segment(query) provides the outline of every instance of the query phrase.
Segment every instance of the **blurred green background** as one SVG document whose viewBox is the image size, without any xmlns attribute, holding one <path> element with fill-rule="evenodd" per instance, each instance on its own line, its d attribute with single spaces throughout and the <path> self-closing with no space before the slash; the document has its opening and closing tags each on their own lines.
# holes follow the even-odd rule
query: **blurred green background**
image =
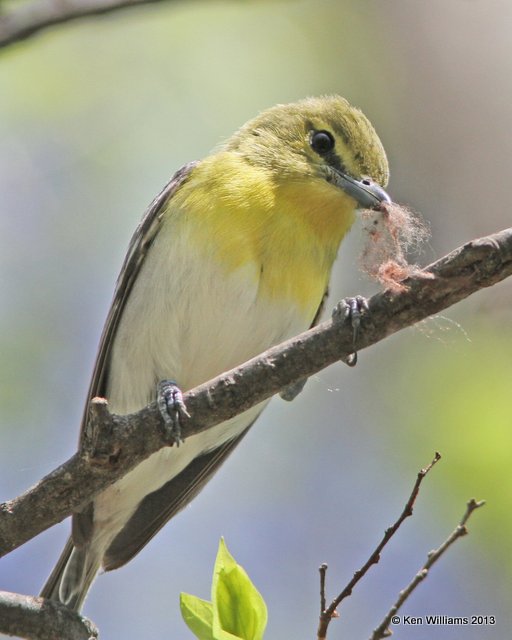
<svg viewBox="0 0 512 640">
<path fill-rule="evenodd" d="M 392 0 L 325 0 L 221 2 L 210 1 L 159 4 L 59 27 L 0 53 L 0 185 L 2 212 L 0 219 L 0 351 L 1 499 L 13 498 L 73 453 L 96 346 L 127 243 L 145 207 L 177 168 L 204 155 L 262 108 L 314 94 L 339 93 L 364 110 L 376 127 L 390 156 L 392 197 L 420 211 L 431 224 L 432 237 L 419 259 L 424 265 L 465 241 L 510 226 L 512 78 L 512 4 L 507 0 Z M 179 616 L 178 593 L 183 590 L 208 599 L 211 569 L 220 535 L 266 598 L 269 609 L 268 638 L 314 638 L 318 613 L 318 565 L 327 561 L 330 597 L 345 584 L 401 510 L 418 471 L 439 450 L 444 458 L 425 482 L 413 518 L 409 519 L 330 628 L 330 638 L 367 638 L 401 589 L 461 517 L 468 497 L 485 498 L 489 504 L 470 521 L 470 535 L 458 543 L 407 603 L 404 614 L 496 615 L 496 627 L 395 628 L 396 638 L 434 639 L 506 638 L 512 625 L 511 594 L 512 335 L 512 284 L 508 281 L 360 354 L 360 363 L 353 371 L 340 364 L 315 376 L 292 405 L 276 399 L 247 438 L 201 495 L 126 568 L 99 577 L 83 611 L 98 624 L 104 639 L 191 638 Z M 37 594 L 68 535 L 69 521 L 46 532 L 0 562 L 0 589 Z M 346 241 L 335 271 L 332 299 L 375 290 L 356 269 L 362 234 L 357 227 Z"/>
</svg>

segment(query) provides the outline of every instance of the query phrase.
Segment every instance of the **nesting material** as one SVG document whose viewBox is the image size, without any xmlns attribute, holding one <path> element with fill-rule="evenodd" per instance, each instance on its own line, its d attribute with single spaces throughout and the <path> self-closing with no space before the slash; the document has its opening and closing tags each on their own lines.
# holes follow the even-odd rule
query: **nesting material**
<svg viewBox="0 0 512 640">
<path fill-rule="evenodd" d="M 406 207 L 393 203 L 382 203 L 378 208 L 361 212 L 363 223 L 364 243 L 360 261 L 362 270 L 371 278 L 377 281 L 386 289 L 394 293 L 398 293 L 408 289 L 404 281 L 409 277 L 433 278 L 432 274 L 421 269 L 418 265 L 409 263 L 406 257 L 408 251 L 416 249 L 429 237 L 429 229 L 423 220 L 416 214 Z"/>
</svg>

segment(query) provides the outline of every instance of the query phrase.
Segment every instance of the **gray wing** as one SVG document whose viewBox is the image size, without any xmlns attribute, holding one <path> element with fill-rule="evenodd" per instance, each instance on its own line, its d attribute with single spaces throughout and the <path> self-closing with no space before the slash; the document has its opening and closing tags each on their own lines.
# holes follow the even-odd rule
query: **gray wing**
<svg viewBox="0 0 512 640">
<path fill-rule="evenodd" d="M 152 202 L 137 228 L 130 243 L 116 286 L 113 299 L 101 337 L 96 360 L 88 393 L 82 422 L 80 438 L 82 437 L 88 417 L 89 401 L 96 396 L 105 397 L 107 386 L 110 357 L 116 331 L 125 306 L 144 260 L 155 238 L 166 210 L 165 206 L 177 189 L 181 186 L 197 163 L 192 162 L 177 171 L 157 197 Z M 78 512 L 73 514 L 72 525 L 72 540 L 77 547 L 86 544 L 92 532 L 93 516 L 93 504 L 91 502 Z"/>
<path fill-rule="evenodd" d="M 159 228 L 166 209 L 164 205 L 171 199 L 175 192 L 186 180 L 192 170 L 198 163 L 193 161 L 178 170 L 157 197 L 152 202 L 138 226 L 132 238 L 117 282 L 111 307 L 108 314 L 100 341 L 98 352 L 88 392 L 87 401 L 82 421 L 81 436 L 87 420 L 89 401 L 96 396 L 105 396 L 108 376 L 108 366 L 115 334 L 127 300 L 145 257 L 154 240 Z"/>
<path fill-rule="evenodd" d="M 108 314 L 101 338 L 82 420 L 80 435 L 81 440 L 87 419 L 89 403 L 94 396 L 105 396 L 109 360 L 114 337 L 125 305 L 144 259 L 158 231 L 165 209 L 165 205 L 188 176 L 197 163 L 193 162 L 186 165 L 176 172 L 158 196 L 154 199 L 137 228 L 133 236 L 117 282 L 111 307 Z M 67 542 L 55 567 L 41 591 L 41 597 L 56 597 L 61 577 L 74 546 L 85 544 L 91 529 L 93 513 L 92 502 L 79 512 L 73 514 L 73 533 Z"/>
</svg>

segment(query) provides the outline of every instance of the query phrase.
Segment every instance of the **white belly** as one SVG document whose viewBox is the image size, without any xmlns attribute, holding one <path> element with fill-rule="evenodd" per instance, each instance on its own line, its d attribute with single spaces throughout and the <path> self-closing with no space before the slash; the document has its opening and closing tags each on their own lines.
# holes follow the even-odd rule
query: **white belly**
<svg viewBox="0 0 512 640">
<path fill-rule="evenodd" d="M 252 263 L 228 274 L 209 253 L 200 257 L 202 268 L 198 268 L 198 256 L 190 255 L 190 244 L 183 233 L 174 233 L 175 240 L 171 250 L 158 250 L 166 230 L 162 230 L 146 259 L 126 305 L 113 347 L 109 376 L 108 396 L 111 411 L 122 414 L 138 410 L 154 399 L 157 381 L 171 378 L 185 391 L 247 360 L 268 348 L 307 328 L 311 320 L 288 301 L 271 301 L 262 299 L 258 294 L 259 264 Z M 179 473 L 198 455 L 218 446 L 242 432 L 264 407 L 265 403 L 207 431 L 189 438 L 178 448 L 166 448 L 156 453 L 95 499 L 94 521 L 109 526 L 95 527 L 105 547 L 129 519 L 144 496 L 160 487 Z M 148 277 L 148 272 L 160 275 Z"/>
</svg>

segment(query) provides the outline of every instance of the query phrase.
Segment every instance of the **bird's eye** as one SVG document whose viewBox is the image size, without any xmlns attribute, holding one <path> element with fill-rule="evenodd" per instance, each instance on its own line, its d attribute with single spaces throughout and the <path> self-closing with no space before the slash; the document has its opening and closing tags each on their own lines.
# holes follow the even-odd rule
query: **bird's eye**
<svg viewBox="0 0 512 640">
<path fill-rule="evenodd" d="M 324 155 L 332 151 L 335 145 L 335 141 L 333 136 L 330 132 L 323 130 L 312 132 L 311 139 L 310 143 L 313 150 L 320 155 Z"/>
</svg>

